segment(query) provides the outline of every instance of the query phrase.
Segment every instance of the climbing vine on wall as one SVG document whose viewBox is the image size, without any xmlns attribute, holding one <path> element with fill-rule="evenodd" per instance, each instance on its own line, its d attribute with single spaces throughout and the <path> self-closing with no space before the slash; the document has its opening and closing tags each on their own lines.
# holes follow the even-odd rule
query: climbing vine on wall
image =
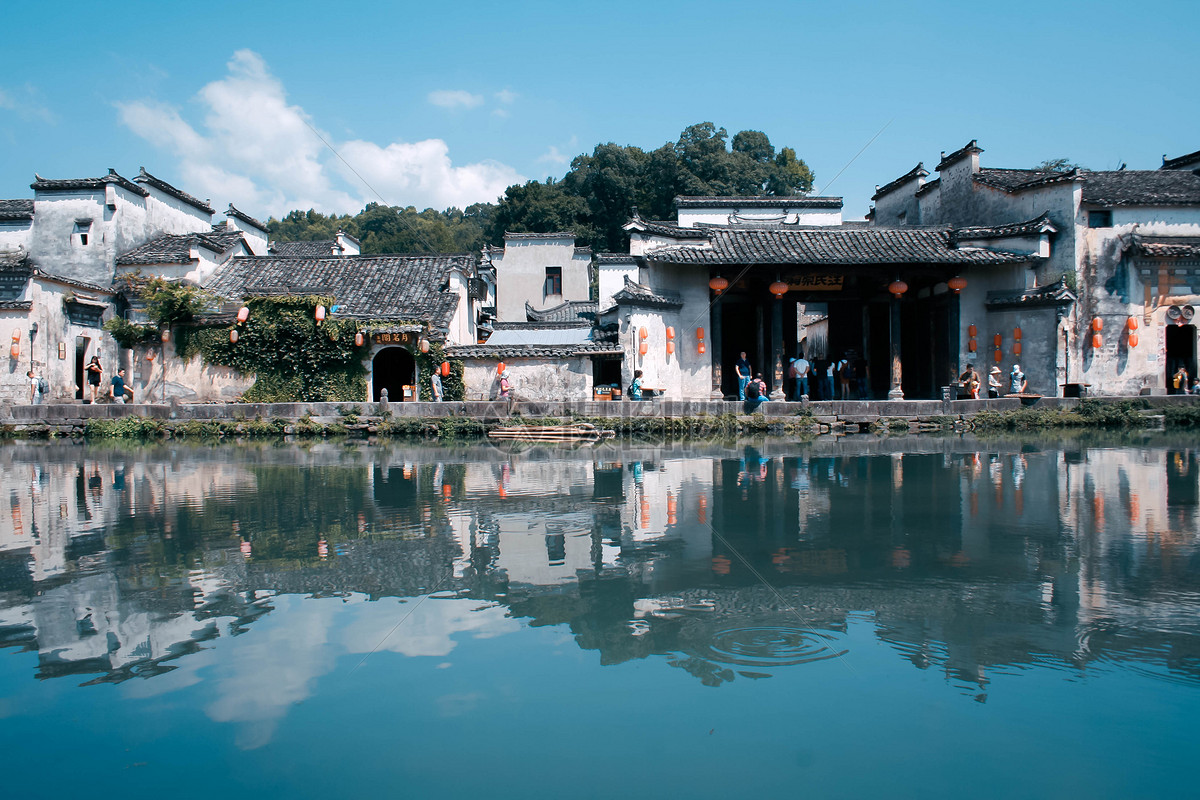
<svg viewBox="0 0 1200 800">
<path fill-rule="evenodd" d="M 444 344 L 431 341 L 429 352 L 423 354 L 418 349 L 415 355 L 418 371 L 422 378 L 419 393 L 420 400 L 432 400 L 432 386 L 429 376 L 435 371 L 440 370 L 441 364 L 446 361 Z M 462 400 L 465 394 L 463 378 L 464 366 L 460 359 L 450 360 L 450 375 L 442 378 L 443 396 L 444 400 Z"/>
</svg>

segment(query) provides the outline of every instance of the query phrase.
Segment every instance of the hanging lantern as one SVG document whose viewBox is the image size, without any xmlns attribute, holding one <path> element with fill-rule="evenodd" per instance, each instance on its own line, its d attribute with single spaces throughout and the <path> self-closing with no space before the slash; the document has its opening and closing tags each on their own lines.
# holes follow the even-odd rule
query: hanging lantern
<svg viewBox="0 0 1200 800">
<path fill-rule="evenodd" d="M 242 306 L 237 313 L 237 322 L 240 324 L 244 323 L 247 321 L 250 314 L 250 309 L 246 306 Z"/>
<path fill-rule="evenodd" d="M 419 342 L 419 346 L 420 352 L 424 353 L 428 353 L 430 348 L 430 344 L 427 338 L 421 338 Z"/>
<path fill-rule="evenodd" d="M 899 297 L 905 293 L 909 288 L 907 284 L 901 280 L 897 279 L 888 285 L 888 291 L 893 294 L 895 298 L 899 299 Z"/>
<path fill-rule="evenodd" d="M 502 361 L 499 361 L 497 368 L 497 375 L 503 374 L 506 368 L 506 364 Z"/>
<path fill-rule="evenodd" d="M 162 342 L 169 342 L 170 338 L 170 329 L 164 329 L 161 333 L 160 337 Z"/>
<path fill-rule="evenodd" d="M 787 292 L 789 288 L 787 283 L 777 280 L 768 287 L 770 292 L 778 299 L 783 297 L 783 295 Z"/>
<path fill-rule="evenodd" d="M 977 341 L 973 338 L 968 341 L 968 351 L 972 353 L 976 352 L 977 348 Z"/>
<path fill-rule="evenodd" d="M 947 286 L 956 294 L 960 293 L 967 285 L 966 279 L 960 276 L 956 276 L 947 282 Z"/>
<path fill-rule="evenodd" d="M 443 484 L 442 489 L 443 498 L 449 500 L 452 494 L 452 488 L 450 484 Z"/>
<path fill-rule="evenodd" d="M 994 345 L 997 349 L 1001 347 L 1002 343 L 1002 335 L 998 333 L 994 335 Z"/>
<path fill-rule="evenodd" d="M 1095 333 L 1092 337 L 1092 347 L 1095 349 L 1100 349 L 1102 346 L 1102 337 L 1099 333 Z"/>
<path fill-rule="evenodd" d="M 1002 354 L 1001 350 L 997 349 L 994 352 L 994 361 L 998 363 L 1002 360 Z"/>
<path fill-rule="evenodd" d="M 326 308 L 322 305 L 318 305 L 315 310 L 315 320 L 319 323 L 325 320 L 326 314 Z"/>
<path fill-rule="evenodd" d="M 645 327 L 641 327 L 639 331 L 639 338 L 642 340 L 646 340 L 648 337 L 648 331 Z"/>
<path fill-rule="evenodd" d="M 639 345 L 639 349 L 638 351 L 640 356 L 645 356 L 648 352 L 648 347 L 647 343 L 643 341 Z"/>
<path fill-rule="evenodd" d="M 671 326 L 666 327 L 666 338 L 669 340 L 673 340 L 675 337 L 675 329 Z"/>
<path fill-rule="evenodd" d="M 1129 346 L 1135 348 L 1138 346 L 1139 338 L 1138 333 L 1130 333 L 1128 339 Z"/>
<path fill-rule="evenodd" d="M 973 338 L 977 336 L 977 326 L 973 324 L 968 326 L 968 335 Z"/>
<path fill-rule="evenodd" d="M 706 345 L 704 340 L 699 340 L 697 347 L 698 354 L 702 355 L 706 353 Z"/>
<path fill-rule="evenodd" d="M 1013 347 L 1013 351 L 1014 355 L 1019 356 L 1022 354 L 1022 344 L 1019 340 L 1014 342 Z"/>
<path fill-rule="evenodd" d="M 1021 340 L 1022 336 L 1022 331 L 1020 327 L 1015 327 L 1013 336 L 1015 340 Z"/>
<path fill-rule="evenodd" d="M 21 335 L 19 329 L 14 329 L 12 333 L 12 342 L 16 343 L 20 341 Z"/>
<path fill-rule="evenodd" d="M 705 331 L 703 327 L 698 327 L 696 330 L 696 338 L 700 340 L 705 339 Z"/>
<path fill-rule="evenodd" d="M 155 355 L 154 351 L 148 351 L 145 357 L 145 360 L 152 363 L 155 359 Z"/>
<path fill-rule="evenodd" d="M 668 340 L 666 343 L 666 351 L 668 355 L 672 355 L 675 350 L 675 345 L 674 341 Z"/>
<path fill-rule="evenodd" d="M 447 360 L 440 365 L 440 370 L 442 377 L 448 377 L 450 373 L 450 364 Z"/>
<path fill-rule="evenodd" d="M 1096 317 L 1092 319 L 1091 327 L 1093 331 L 1098 332 L 1103 329 L 1103 321 L 1100 317 Z"/>
<path fill-rule="evenodd" d="M 19 343 L 13 342 L 10 348 L 10 355 L 12 359 L 18 359 L 20 354 L 20 350 Z"/>
<path fill-rule="evenodd" d="M 361 331 L 355 333 L 355 346 L 359 347 L 363 346 L 364 342 L 364 336 Z"/>
<path fill-rule="evenodd" d="M 719 295 L 728 288 L 729 282 L 728 280 L 718 275 L 710 280 L 709 283 L 710 288 L 718 295 Z"/>
<path fill-rule="evenodd" d="M 230 343 L 236 343 L 239 337 L 238 332 L 235 328 L 230 330 L 229 337 Z"/>
<path fill-rule="evenodd" d="M 1138 329 L 1138 323 L 1136 317 L 1130 316 L 1127 320 L 1126 324 L 1127 330 L 1134 331 Z"/>
</svg>

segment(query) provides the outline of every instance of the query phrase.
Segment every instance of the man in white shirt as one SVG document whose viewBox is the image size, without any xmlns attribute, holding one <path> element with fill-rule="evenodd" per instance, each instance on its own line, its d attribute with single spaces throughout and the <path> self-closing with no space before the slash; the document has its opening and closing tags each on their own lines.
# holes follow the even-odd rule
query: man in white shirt
<svg viewBox="0 0 1200 800">
<path fill-rule="evenodd" d="M 794 400 L 799 401 L 806 399 L 809 393 L 809 376 L 811 369 L 811 364 L 801 355 L 793 359 L 791 369 L 792 376 L 795 380 L 794 389 Z"/>
</svg>

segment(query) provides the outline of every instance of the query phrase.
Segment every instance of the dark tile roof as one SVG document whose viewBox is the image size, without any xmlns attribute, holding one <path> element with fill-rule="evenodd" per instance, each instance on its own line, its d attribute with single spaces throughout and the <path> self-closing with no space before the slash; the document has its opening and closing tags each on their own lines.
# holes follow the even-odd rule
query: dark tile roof
<svg viewBox="0 0 1200 800">
<path fill-rule="evenodd" d="M 1054 233 L 1058 230 L 1049 219 L 1048 214 L 1044 213 L 1037 218 L 1023 222 L 1002 224 L 995 226 L 976 226 L 959 228 L 952 230 L 951 235 L 952 242 L 976 239 L 991 239 L 1030 236 L 1045 233 Z"/>
<path fill-rule="evenodd" d="M 592 250 L 590 246 L 583 246 L 581 247 L 575 247 L 574 251 L 574 255 L 578 256 L 583 255 L 592 255 Z"/>
<path fill-rule="evenodd" d="M 1148 258 L 1169 259 L 1195 259 L 1200 258 L 1200 237 L 1169 237 L 1147 236 L 1133 236 L 1133 242 L 1134 248 L 1138 255 Z"/>
<path fill-rule="evenodd" d="M 914 193 L 914 197 L 920 197 L 931 192 L 940 187 L 940 178 L 938 178 L 927 182 Z"/>
<path fill-rule="evenodd" d="M 598 303 L 587 301 L 567 301 L 557 306 L 542 310 L 534 310 L 527 300 L 525 305 L 527 318 L 531 322 L 547 323 L 552 322 L 570 322 L 577 323 L 582 322 L 591 323 L 595 321 Z"/>
<path fill-rule="evenodd" d="M 210 215 L 214 213 L 214 209 L 210 205 L 150 174 L 141 166 L 138 177 L 134 179 L 137 183 L 150 186 L 169 195 Z"/>
<path fill-rule="evenodd" d="M 636 263 L 638 257 L 629 254 L 617 253 L 600 253 L 596 254 L 596 263 L 605 264 L 621 264 Z"/>
<path fill-rule="evenodd" d="M 681 299 L 676 293 L 656 292 L 649 287 L 633 281 L 626 275 L 624 279 L 624 287 L 613 295 L 613 301 L 618 305 L 631 305 L 670 309 L 676 309 L 681 308 L 683 304 Z"/>
<path fill-rule="evenodd" d="M 104 188 L 106 184 L 113 184 L 118 185 L 127 190 L 144 197 L 148 196 L 148 191 L 134 183 L 117 174 L 114 170 L 110 168 L 107 176 L 99 178 L 67 179 L 46 179 L 35 173 L 35 182 L 30 186 L 33 190 L 46 192 L 78 190 L 80 189 L 99 190 Z"/>
<path fill-rule="evenodd" d="M 608 342 L 593 342 L 580 344 L 564 345 L 472 345 L 449 347 L 445 350 L 447 356 L 453 358 L 479 358 L 512 360 L 522 358 L 563 358 L 575 356 L 608 355 L 620 355 L 624 353 L 620 347 Z"/>
<path fill-rule="evenodd" d="M 21 220 L 32 220 L 34 213 L 34 203 L 32 199 L 15 199 L 11 200 L 0 200 L 0 221 Z"/>
<path fill-rule="evenodd" d="M 255 227 L 264 232 L 269 232 L 267 226 L 258 220 L 238 210 L 230 203 L 225 213 L 227 217 L 233 217 Z"/>
<path fill-rule="evenodd" d="M 28 311 L 32 309 L 32 301 L 6 300 L 4 301 L 0 301 L 0 310 L 11 311 Z"/>
<path fill-rule="evenodd" d="M 28 261 L 28 254 L 23 248 L 15 251 L 9 250 L 0 251 L 0 271 L 12 272 L 17 271 L 28 273 L 32 272 L 32 267 Z"/>
<path fill-rule="evenodd" d="M 675 208 L 701 208 L 705 207 L 728 208 L 808 208 L 839 209 L 843 207 L 843 197 L 774 196 L 741 196 L 737 197 L 725 196 L 677 196 L 674 200 Z"/>
<path fill-rule="evenodd" d="M 977 146 L 977 140 L 973 139 L 962 148 L 953 152 L 948 155 L 942 154 L 939 163 L 935 169 L 940 172 L 946 167 L 954 163 L 971 154 L 983 153 L 983 150 Z"/>
<path fill-rule="evenodd" d="M 999 264 L 1028 262 L 1029 256 L 1012 253 L 974 248 L 955 249 L 952 245 L 950 228 L 848 228 L 812 227 L 803 229 L 710 229 L 710 248 L 680 245 L 652 249 L 644 255 L 647 260 L 672 263 L 715 265 L 766 264 L 828 265 L 921 264 Z"/>
<path fill-rule="evenodd" d="M 882 186 L 877 188 L 875 193 L 871 199 L 876 200 L 894 191 L 905 184 L 919 178 L 927 177 L 930 173 L 923 168 L 923 162 L 919 162 L 912 170 L 898 178 Z"/>
<path fill-rule="evenodd" d="M 33 274 L 36 278 L 50 281 L 89 292 L 93 292 L 112 296 L 118 294 L 118 290 L 114 289 L 112 285 L 105 286 L 90 283 L 49 273 L 39 268 L 34 267 Z M 79 302 L 86 303 L 90 301 L 80 298 Z"/>
<path fill-rule="evenodd" d="M 206 283 L 206 287 L 220 296 L 230 298 L 295 294 L 326 293 L 333 296 L 341 307 L 340 314 L 357 317 L 429 322 L 433 329 L 445 331 L 457 307 L 459 296 L 445 290 L 448 273 L 454 268 L 471 275 L 475 258 L 473 254 L 450 255 L 406 255 L 330 256 L 308 259 L 246 256 L 234 258 L 218 269 Z"/>
<path fill-rule="evenodd" d="M 271 242 L 269 250 L 270 255 L 277 257 L 300 258 L 317 258 L 340 254 L 340 249 L 337 244 L 336 240 L 319 240 L 315 241 L 297 241 Z"/>
<path fill-rule="evenodd" d="M 1082 200 L 1086 204 L 1106 206 L 1127 206 L 1140 205 L 1151 206 L 1200 205 L 1200 176 L 1190 171 L 1178 170 L 1120 170 L 1122 171 L 1083 172 Z"/>
<path fill-rule="evenodd" d="M 506 231 L 504 235 L 504 239 L 512 239 L 516 240 L 527 239 L 550 239 L 569 238 L 573 240 L 575 236 L 574 232 L 570 231 L 561 231 L 549 233 L 523 232 L 512 232 Z"/>
<path fill-rule="evenodd" d="M 187 264 L 192 262 L 191 252 L 194 247 L 202 247 L 216 253 L 223 253 L 243 238 L 241 233 L 237 231 L 218 232 L 214 231 L 207 233 L 177 234 L 161 236 L 119 256 L 116 261 L 117 265 Z"/>
<path fill-rule="evenodd" d="M 1083 173 L 1079 170 L 1064 172 L 1027 169 L 1002 169 L 982 168 L 972 177 L 976 182 L 1011 193 L 1018 192 L 1043 186 L 1080 180 Z"/>
<path fill-rule="evenodd" d="M 1069 305 L 1078 299 L 1062 280 L 1046 286 L 1020 290 L 988 292 L 985 307 L 990 310 L 997 310 L 1043 306 L 1062 306 Z"/>
<path fill-rule="evenodd" d="M 682 227 L 671 221 L 657 221 L 643 220 L 637 216 L 623 227 L 629 231 L 676 238 L 706 238 L 707 234 L 702 229 L 691 227 Z"/>
<path fill-rule="evenodd" d="M 1163 162 L 1160 169 L 1165 170 L 1192 169 L 1200 166 L 1200 151 L 1196 151 L 1179 157 L 1168 159 L 1164 153 L 1163 158 Z"/>
</svg>

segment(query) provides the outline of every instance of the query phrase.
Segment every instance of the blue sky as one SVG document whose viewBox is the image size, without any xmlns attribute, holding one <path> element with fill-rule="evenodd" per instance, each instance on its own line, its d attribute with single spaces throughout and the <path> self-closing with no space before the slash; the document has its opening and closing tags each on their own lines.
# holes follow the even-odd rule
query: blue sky
<svg viewBox="0 0 1200 800">
<path fill-rule="evenodd" d="M 1092 168 L 1157 168 L 1164 153 L 1173 156 L 1200 149 L 1200 108 L 1194 100 L 1200 4 L 1179 2 L 832 3 L 598 2 L 319 3 L 296 0 L 286 3 L 27 3 L 6 5 L 5 65 L 0 77 L 0 198 L 30 197 L 33 172 L 55 178 L 100 176 L 110 167 L 131 178 L 140 166 L 223 209 L 228 202 L 263 219 L 298 208 L 354 213 L 375 197 L 317 137 L 324 138 L 389 204 L 439 208 L 495 199 L 511 181 L 563 175 L 572 157 L 607 141 L 653 148 L 674 140 L 688 124 L 709 120 L 729 131 L 762 130 L 776 146 L 792 146 L 815 172 L 818 192 L 845 196 L 847 219 L 865 214 L 874 189 L 923 161 L 931 172 L 939 156 L 977 137 L 986 166 L 1027 167 L 1061 155 Z"/>
</svg>

